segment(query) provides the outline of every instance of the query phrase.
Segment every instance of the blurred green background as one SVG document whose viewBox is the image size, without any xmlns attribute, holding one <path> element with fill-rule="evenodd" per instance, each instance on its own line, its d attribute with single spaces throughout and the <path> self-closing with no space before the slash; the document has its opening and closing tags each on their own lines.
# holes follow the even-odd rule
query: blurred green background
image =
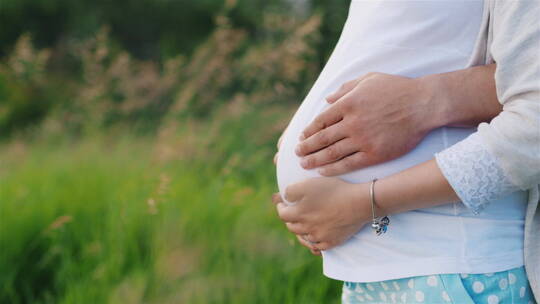
<svg viewBox="0 0 540 304">
<path fill-rule="evenodd" d="M 269 196 L 277 190 L 272 159 L 277 139 L 317 76 L 337 40 L 346 17 L 349 1 L 295 0 L 0 0 L 0 303 L 338 303 L 341 285 L 322 276 L 321 261 L 299 245 L 277 218 Z"/>
</svg>

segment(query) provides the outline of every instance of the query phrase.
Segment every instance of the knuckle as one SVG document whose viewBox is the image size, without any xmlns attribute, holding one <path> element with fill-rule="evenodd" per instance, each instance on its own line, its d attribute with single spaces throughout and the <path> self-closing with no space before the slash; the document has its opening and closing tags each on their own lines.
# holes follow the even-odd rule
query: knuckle
<svg viewBox="0 0 540 304">
<path fill-rule="evenodd" d="M 345 98 L 341 104 L 340 103 L 341 109 L 341 110 L 344 114 L 342 115 L 347 115 L 347 113 L 349 113 L 354 110 L 354 99 L 350 98 Z"/>
<path fill-rule="evenodd" d="M 364 159 L 363 155 L 362 154 L 358 154 L 354 156 L 353 156 L 351 160 L 353 166 L 356 167 L 360 166 L 363 163 Z"/>
<path fill-rule="evenodd" d="M 355 162 L 354 157 L 348 157 L 343 160 L 343 166 L 345 169 L 349 169 L 355 166 Z"/>
<path fill-rule="evenodd" d="M 350 169 L 357 169 L 361 167 L 363 163 L 361 158 L 355 158 L 357 159 L 353 159 L 352 162 Z"/>
<path fill-rule="evenodd" d="M 326 155 L 328 159 L 333 160 L 337 159 L 339 156 L 339 152 L 337 147 L 336 147 L 331 146 L 326 149 Z"/>
<path fill-rule="evenodd" d="M 314 121 L 313 124 L 314 125 L 316 129 L 323 129 L 325 128 L 325 124 L 323 119 L 322 118 L 320 114 Z"/>
<path fill-rule="evenodd" d="M 356 129 L 358 129 L 358 125 L 359 127 L 362 123 L 362 122 L 361 118 L 354 116 L 350 118 L 349 118 L 347 122 L 346 122 L 349 128 Z M 362 128 L 359 129 L 362 130 Z"/>
<path fill-rule="evenodd" d="M 320 132 L 317 137 L 317 139 L 321 144 L 325 146 L 329 144 L 329 138 L 326 134 L 325 132 Z"/>
<path fill-rule="evenodd" d="M 315 157 L 308 157 L 305 159 L 306 165 L 306 166 L 310 168 L 316 166 L 317 162 Z"/>
<path fill-rule="evenodd" d="M 310 137 L 312 133 L 314 128 L 316 127 L 311 124 L 307 126 L 302 133 L 301 133 L 304 139 L 304 140 Z"/>
</svg>

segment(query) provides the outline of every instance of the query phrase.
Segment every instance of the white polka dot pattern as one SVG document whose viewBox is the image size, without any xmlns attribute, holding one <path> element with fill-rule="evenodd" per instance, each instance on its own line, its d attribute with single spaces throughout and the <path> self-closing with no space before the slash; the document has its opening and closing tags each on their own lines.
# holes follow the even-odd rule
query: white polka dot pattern
<svg viewBox="0 0 540 304">
<path fill-rule="evenodd" d="M 437 278 L 436 276 L 429 276 L 427 279 L 427 283 L 428 285 L 433 287 L 437 286 L 438 283 Z"/>
<path fill-rule="evenodd" d="M 373 285 L 368 283 L 366 286 L 368 290 L 369 289 L 370 291 L 374 291 L 374 289 Z"/>
<path fill-rule="evenodd" d="M 488 304 L 498 304 L 499 302 L 499 298 L 495 295 L 491 295 L 487 298 L 488 300 Z"/>
<path fill-rule="evenodd" d="M 508 280 L 504 278 L 499 281 L 499 286 L 501 290 L 503 290 L 507 288 L 508 286 Z"/>
<path fill-rule="evenodd" d="M 397 301 L 396 297 L 396 293 L 392 292 L 390 295 L 390 296 L 392 303 L 396 303 Z"/>
<path fill-rule="evenodd" d="M 342 304 L 349 304 L 360 303 L 365 304 L 386 303 L 422 303 L 426 304 L 437 303 L 484 303 L 488 304 L 519 303 L 535 303 L 523 266 L 506 271 L 484 274 L 443 274 L 413 277 L 379 282 L 359 283 L 345 282 L 343 287 Z"/>
<path fill-rule="evenodd" d="M 444 301 L 448 302 L 452 301 L 451 300 L 447 292 L 448 291 L 443 290 L 442 293 L 442 297 Z"/>
<path fill-rule="evenodd" d="M 473 284 L 473 289 L 475 293 L 480 293 L 484 290 L 484 286 L 482 282 L 478 281 L 475 281 Z"/>
<path fill-rule="evenodd" d="M 423 292 L 419 290 L 415 292 L 415 298 L 417 302 L 424 302 L 425 296 Z"/>
</svg>

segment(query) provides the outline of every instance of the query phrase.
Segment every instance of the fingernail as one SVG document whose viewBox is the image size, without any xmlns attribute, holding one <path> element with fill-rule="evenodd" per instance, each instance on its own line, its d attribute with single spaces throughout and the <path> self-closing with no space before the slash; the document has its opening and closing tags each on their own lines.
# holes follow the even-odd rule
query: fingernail
<svg viewBox="0 0 540 304">
<path fill-rule="evenodd" d="M 296 155 L 300 156 L 300 148 L 298 145 L 295 149 L 295 151 Z"/>
<path fill-rule="evenodd" d="M 299 135 L 299 140 L 302 141 L 305 139 L 305 134 L 303 133 L 301 133 L 300 137 Z"/>
<path fill-rule="evenodd" d="M 300 162 L 300 165 L 304 168 L 306 168 L 308 164 L 307 160 L 304 158 L 302 158 Z"/>
<path fill-rule="evenodd" d="M 326 171 L 325 169 L 318 169 L 317 172 L 321 175 L 325 175 Z"/>
</svg>

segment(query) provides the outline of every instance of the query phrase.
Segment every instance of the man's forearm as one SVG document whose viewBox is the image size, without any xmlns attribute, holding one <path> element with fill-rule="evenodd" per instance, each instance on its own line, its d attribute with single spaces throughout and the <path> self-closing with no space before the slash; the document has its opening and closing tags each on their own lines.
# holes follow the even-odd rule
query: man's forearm
<svg viewBox="0 0 540 304">
<path fill-rule="evenodd" d="M 428 96 L 427 106 L 432 110 L 429 111 L 430 116 L 426 118 L 432 128 L 447 126 L 461 127 L 476 126 L 482 122 L 488 122 L 502 111 L 502 106 L 498 101 L 496 92 L 494 74 L 496 67 L 495 63 L 489 65 L 479 66 L 447 73 L 430 75 L 418 78 L 420 84 L 424 89 Z"/>
<path fill-rule="evenodd" d="M 306 169 L 320 168 L 319 173 L 325 176 L 335 176 L 388 161 L 401 156 L 408 152 L 422 140 L 424 136 L 434 129 L 445 126 L 460 127 L 475 127 L 481 123 L 490 121 L 501 112 L 502 108 L 497 98 L 494 77 L 495 65 L 486 65 L 447 73 L 435 74 L 417 78 L 411 78 L 381 73 L 370 73 L 344 84 L 338 91 L 326 99 L 332 105 L 317 116 L 304 130 L 296 150 L 297 155 L 303 158 L 301 165 Z"/>
</svg>

